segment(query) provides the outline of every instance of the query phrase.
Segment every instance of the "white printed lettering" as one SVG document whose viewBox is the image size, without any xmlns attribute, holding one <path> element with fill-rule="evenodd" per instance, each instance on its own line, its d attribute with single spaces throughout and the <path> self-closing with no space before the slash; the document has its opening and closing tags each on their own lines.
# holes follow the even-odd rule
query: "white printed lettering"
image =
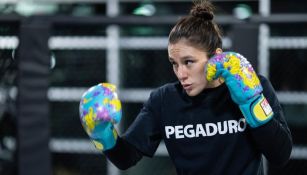
<svg viewBox="0 0 307 175">
<path fill-rule="evenodd" d="M 165 131 L 167 139 L 168 138 L 170 138 L 170 135 L 174 134 L 175 130 L 174 131 L 174 127 L 170 126 L 165 126 Z"/>
<path fill-rule="evenodd" d="M 183 127 L 182 125 L 178 125 L 180 126 L 175 126 L 175 137 L 179 139 L 180 138 L 184 138 L 184 135 L 182 135 L 183 133 L 183 129 L 182 131 Z"/>
<path fill-rule="evenodd" d="M 188 138 L 192 138 L 195 137 L 195 132 L 193 128 L 193 125 L 188 125 L 184 127 L 184 135 L 188 137 Z"/>
<path fill-rule="evenodd" d="M 238 130 L 239 132 L 243 132 L 246 128 L 246 123 L 245 118 L 241 118 L 238 123 Z"/>
<path fill-rule="evenodd" d="M 206 127 L 207 136 L 212 136 L 216 134 L 217 132 L 217 128 L 216 124 L 212 123 L 208 123 L 207 122 Z M 209 129 L 212 128 L 212 130 Z"/>
<path fill-rule="evenodd" d="M 234 120 L 229 120 L 228 123 L 229 133 L 234 133 L 232 132 L 236 133 L 238 128 L 237 129 L 238 123 L 238 122 Z"/>
<path fill-rule="evenodd" d="M 199 137 L 199 135 L 206 136 L 206 134 L 202 124 L 197 124 L 196 127 L 196 137 Z"/>
<path fill-rule="evenodd" d="M 246 128 L 246 122 L 244 118 L 242 118 L 237 121 L 235 120 L 230 120 L 221 122 L 213 123 L 198 124 L 194 125 L 191 124 L 187 125 L 165 126 L 165 135 L 168 140 L 173 134 L 175 137 L 175 139 L 190 138 L 200 137 L 213 136 L 219 134 L 219 135 L 228 134 L 226 133 L 231 134 L 239 132 L 244 132 Z"/>
<path fill-rule="evenodd" d="M 219 134 L 223 135 L 221 134 L 226 134 L 228 130 L 227 123 L 227 121 L 225 121 L 224 120 L 223 125 L 224 130 L 222 130 L 221 122 L 219 122 L 217 123 L 218 127 L 218 130 Z"/>
</svg>

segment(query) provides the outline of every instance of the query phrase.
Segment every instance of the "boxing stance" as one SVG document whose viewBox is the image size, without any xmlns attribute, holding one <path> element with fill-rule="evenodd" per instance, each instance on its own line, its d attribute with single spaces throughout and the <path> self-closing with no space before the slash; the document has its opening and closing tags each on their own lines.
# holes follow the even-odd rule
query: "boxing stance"
<svg viewBox="0 0 307 175">
<path fill-rule="evenodd" d="M 290 132 L 274 90 L 269 80 L 255 72 L 252 66 L 245 57 L 236 52 L 223 52 L 221 35 L 219 29 L 213 20 L 212 4 L 206 1 L 201 1 L 193 6 L 189 14 L 178 21 L 169 34 L 168 57 L 178 81 L 166 84 L 154 90 L 134 121 L 120 137 L 113 125 L 119 122 L 121 117 L 120 101 L 116 94 L 115 87 L 109 84 L 100 84 L 87 91 L 82 98 L 80 105 L 80 113 L 82 125 L 97 148 L 116 166 L 121 169 L 126 169 L 134 165 L 144 156 L 152 157 L 157 149 L 160 142 L 164 142 L 170 157 L 176 168 L 177 174 L 184 175 L 218 174 L 223 175 L 260 175 L 264 174 L 262 156 L 263 154 L 272 165 L 281 166 L 287 163 L 292 149 L 292 141 Z"/>
</svg>

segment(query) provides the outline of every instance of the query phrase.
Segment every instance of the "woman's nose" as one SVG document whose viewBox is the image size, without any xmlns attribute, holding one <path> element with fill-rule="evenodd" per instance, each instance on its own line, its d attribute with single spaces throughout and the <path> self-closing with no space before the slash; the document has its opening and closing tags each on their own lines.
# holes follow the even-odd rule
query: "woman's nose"
<svg viewBox="0 0 307 175">
<path fill-rule="evenodd" d="M 188 76 L 186 68 L 183 66 L 179 66 L 177 72 L 177 76 L 179 80 L 183 80 L 187 78 L 188 77 L 187 74 Z"/>
</svg>

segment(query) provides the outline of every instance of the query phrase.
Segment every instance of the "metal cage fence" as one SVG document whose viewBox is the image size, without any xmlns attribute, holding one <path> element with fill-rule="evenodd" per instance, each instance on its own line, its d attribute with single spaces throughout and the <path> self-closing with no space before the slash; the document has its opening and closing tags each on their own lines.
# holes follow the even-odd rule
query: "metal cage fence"
<svg viewBox="0 0 307 175">
<path fill-rule="evenodd" d="M 109 16 L 78 17 L 66 16 L 41 17 L 53 24 L 46 44 L 51 52 L 46 54 L 50 63 L 48 77 L 49 87 L 45 89 L 50 111 L 48 115 L 50 122 L 50 130 L 49 147 L 52 157 L 52 170 L 54 175 L 71 174 L 173 174 L 176 173 L 162 142 L 159 147 L 154 159 L 144 159 L 135 167 L 126 171 L 120 171 L 115 168 L 93 147 L 82 129 L 78 120 L 78 103 L 82 93 L 90 86 L 102 81 L 111 82 L 119 86 L 119 95 L 123 103 L 124 120 L 119 127 L 120 133 L 124 131 L 133 120 L 143 103 L 148 97 L 151 90 L 160 85 L 175 79 L 167 59 L 167 34 L 171 26 L 179 16 L 151 17 L 130 17 L 120 16 L 110 17 L 113 12 L 109 12 Z M 258 31 L 257 36 L 259 40 L 256 60 L 258 72 L 270 78 L 277 91 L 278 98 L 282 104 L 294 138 L 294 147 L 289 164 L 282 170 L 267 165 L 267 174 L 305 174 L 307 154 L 305 135 L 307 127 L 307 121 L 306 110 L 307 106 L 306 79 L 306 56 L 307 40 L 304 31 L 299 35 L 289 36 L 278 35 L 275 28 L 283 32 L 283 26 L 294 25 L 306 26 L 307 20 L 306 14 L 273 14 L 266 16 L 264 10 L 258 15 L 252 16 L 248 21 L 240 20 L 231 16 L 218 16 L 216 20 L 223 26 L 226 34 L 230 33 L 231 26 L 238 24 L 243 25 L 256 24 Z M 12 32 L 3 33 L 0 39 L 0 47 L 3 57 L 12 60 L 11 55 L 19 46 L 21 37 L 16 28 L 23 17 L 15 16 L 6 18 L 0 17 L 3 22 L 8 28 L 12 27 Z M 6 134 L 1 130 L 2 147 L 11 153 L 11 159 L 5 159 L 4 163 L 0 162 L 4 174 L 4 169 L 12 169 L 5 173 L 10 174 L 18 166 L 7 160 L 14 160 L 16 145 L 14 132 Z M 15 83 L 10 80 L 8 85 L 1 84 L 5 89 L 1 91 L 1 95 L 10 99 L 14 102 L 20 89 Z M 227 35 L 223 38 L 224 48 L 231 50 L 233 46 L 233 36 Z M 10 74 L 6 73 L 4 79 L 14 79 L 14 70 Z M 10 117 L 14 122 L 17 114 L 12 113 Z M 7 24 L 7 20 L 14 22 Z M 141 36 L 135 35 L 142 32 Z M 77 30 L 78 26 L 84 26 Z M 12 70 L 18 68 L 13 66 Z M 45 64 L 44 69 L 48 69 Z M 12 128 L 17 128 L 12 124 Z"/>
</svg>

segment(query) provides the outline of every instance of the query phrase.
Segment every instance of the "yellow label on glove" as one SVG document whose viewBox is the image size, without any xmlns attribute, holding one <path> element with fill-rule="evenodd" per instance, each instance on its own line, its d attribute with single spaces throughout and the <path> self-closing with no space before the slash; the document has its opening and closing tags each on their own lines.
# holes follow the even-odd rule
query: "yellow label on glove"
<svg viewBox="0 0 307 175">
<path fill-rule="evenodd" d="M 264 121 L 269 118 L 273 115 L 273 112 L 271 107 L 266 99 L 262 94 L 260 101 L 259 99 L 258 101 L 254 106 L 253 104 L 253 108 L 252 110 L 255 117 L 258 121 Z"/>
</svg>

